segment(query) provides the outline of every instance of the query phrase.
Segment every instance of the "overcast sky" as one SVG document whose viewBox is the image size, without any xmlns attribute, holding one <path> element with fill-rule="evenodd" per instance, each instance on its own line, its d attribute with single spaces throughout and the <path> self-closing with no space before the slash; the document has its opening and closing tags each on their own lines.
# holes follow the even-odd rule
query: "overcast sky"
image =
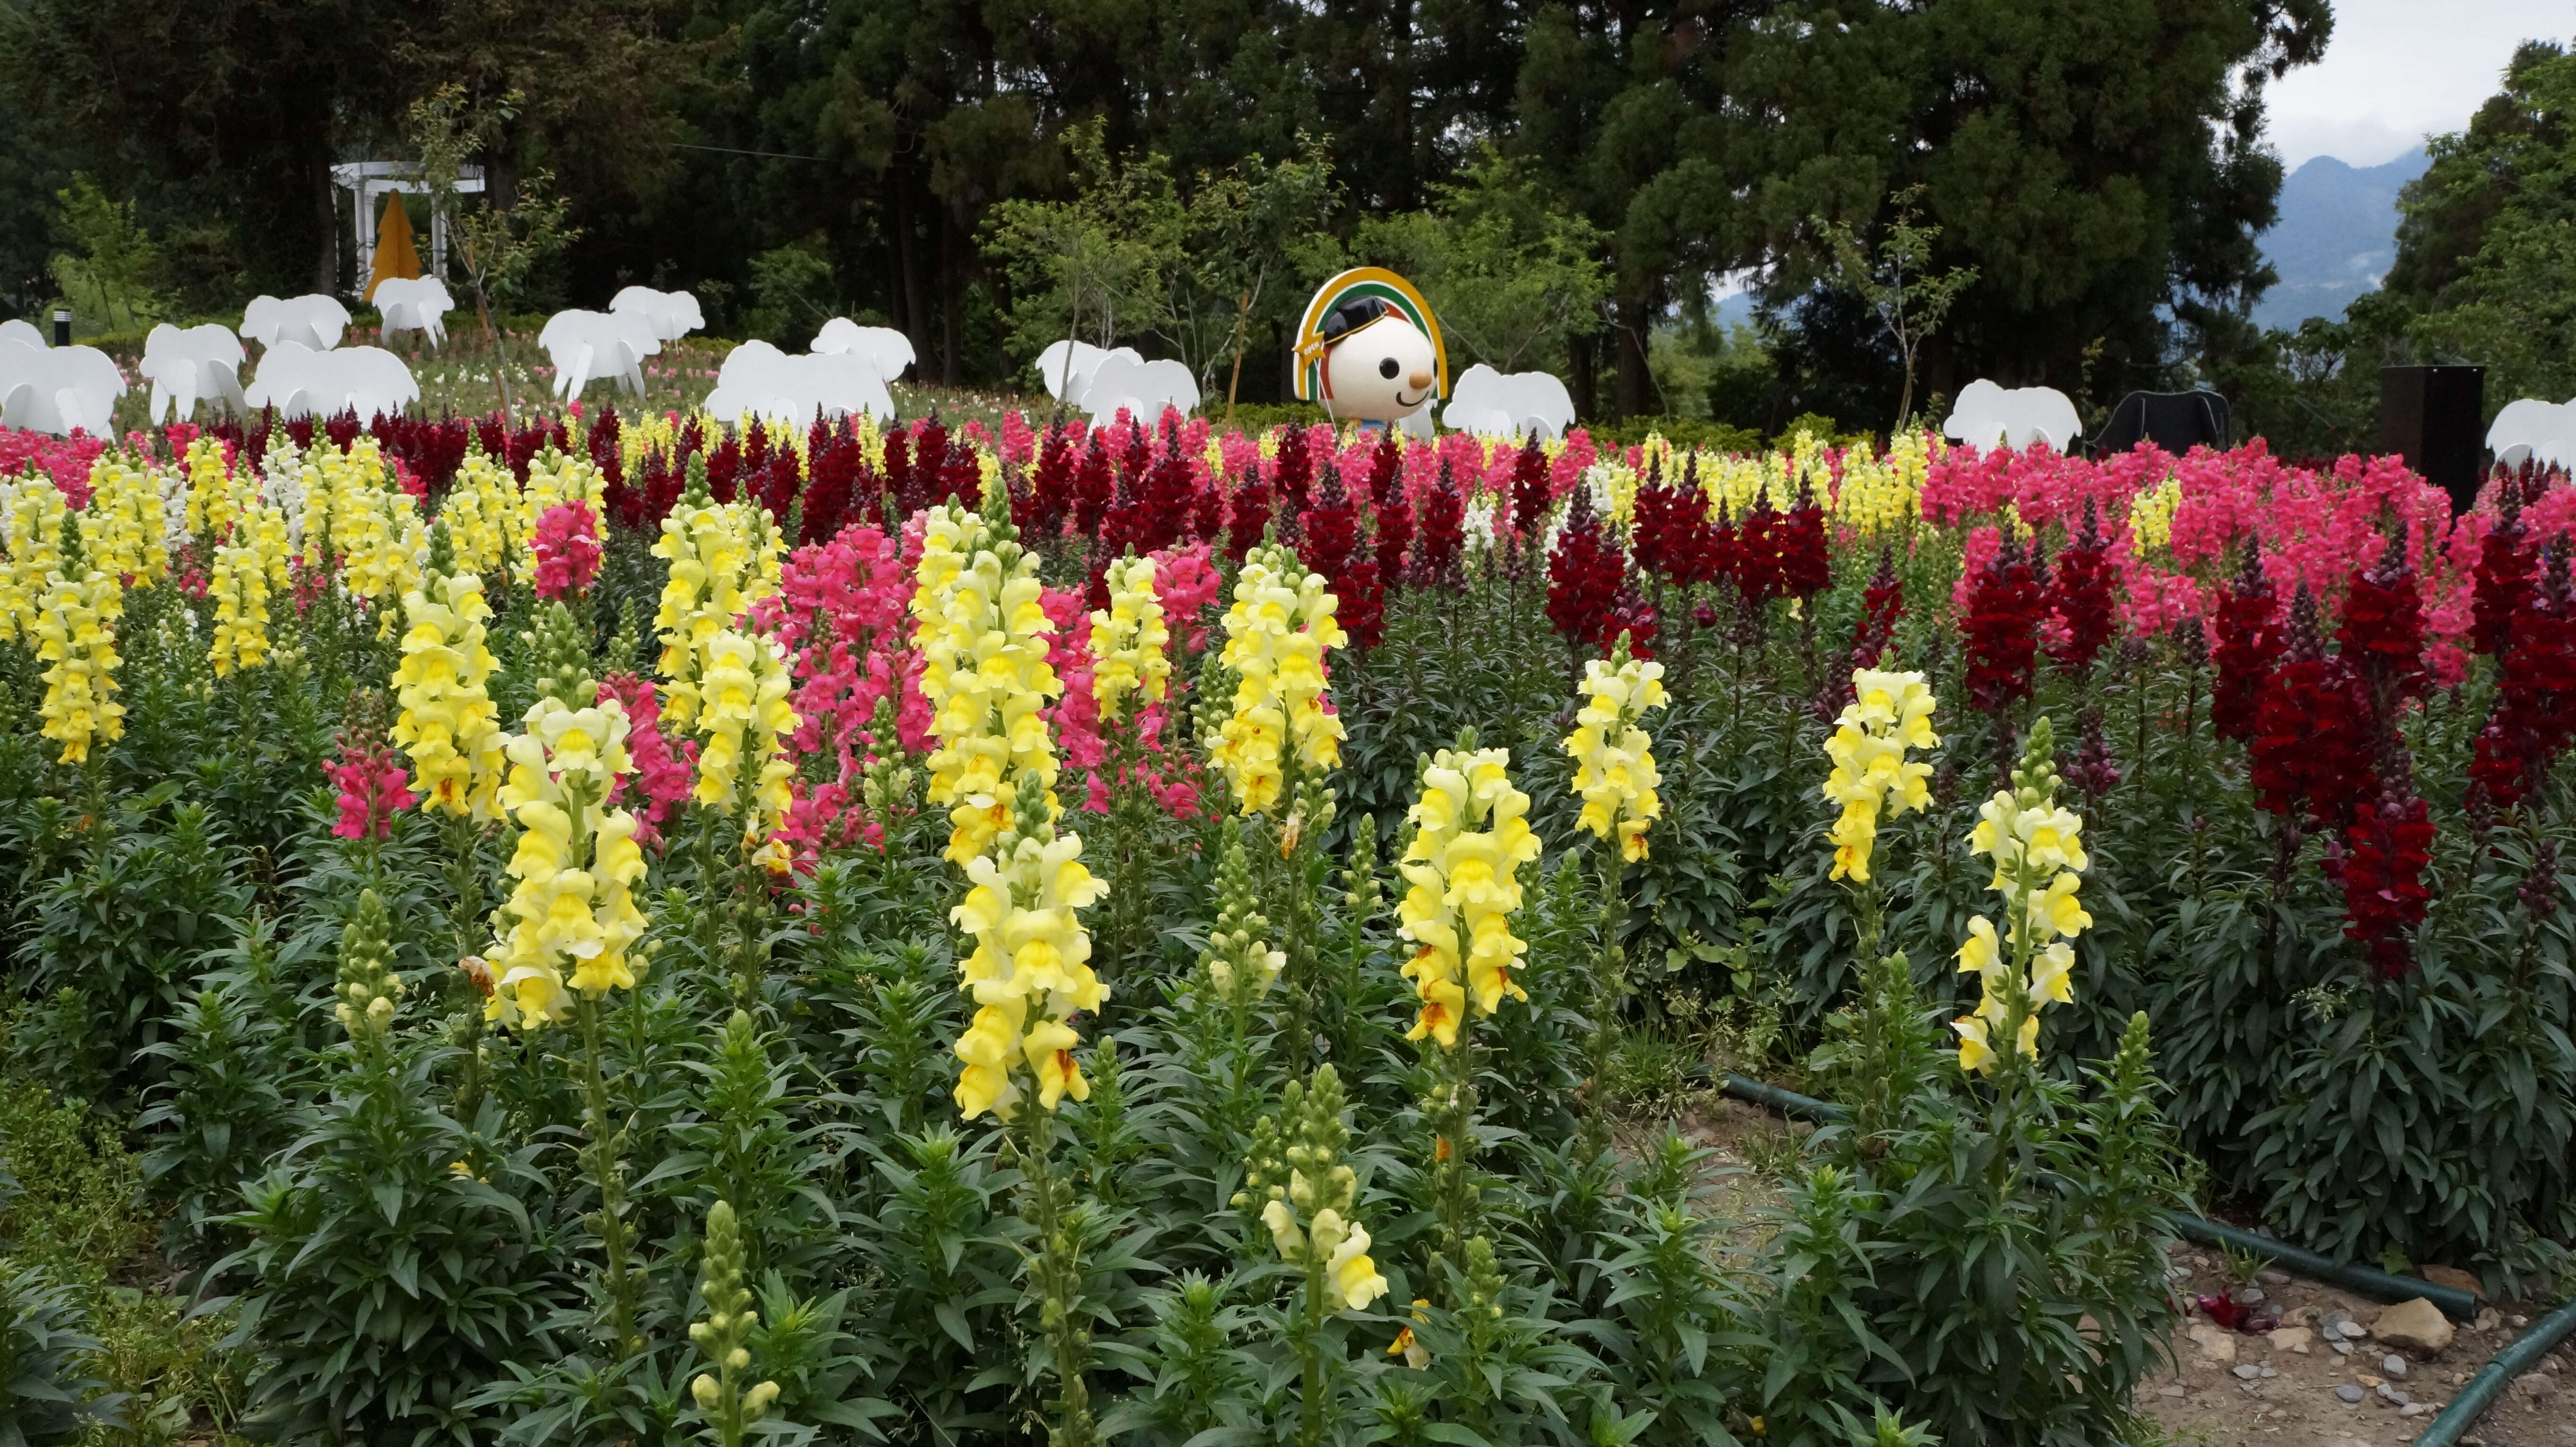
<svg viewBox="0 0 2576 1447">
<path fill-rule="evenodd" d="M 2333 0 L 2334 30 L 2323 60 L 2266 87 L 2272 139 L 2290 169 L 2321 153 L 2360 167 L 2381 164 L 2421 144 L 2426 133 L 2457 130 L 2498 86 L 2504 65 L 2523 38 L 2576 38 L 2576 0 Z"/>
</svg>

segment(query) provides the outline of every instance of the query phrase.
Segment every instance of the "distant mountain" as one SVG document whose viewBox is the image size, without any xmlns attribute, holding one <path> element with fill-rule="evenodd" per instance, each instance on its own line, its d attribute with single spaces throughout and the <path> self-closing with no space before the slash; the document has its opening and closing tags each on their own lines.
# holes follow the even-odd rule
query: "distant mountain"
<svg viewBox="0 0 2576 1447">
<path fill-rule="evenodd" d="M 2253 310 L 2253 319 L 2262 326 L 2294 329 L 2308 316 L 2339 318 L 2352 299 L 2374 288 L 2393 261 L 2399 189 L 2428 169 L 2429 157 L 2421 149 L 2377 167 L 2357 168 L 2325 155 L 2310 159 L 2285 179 L 2279 199 L 2279 221 L 2258 238 L 2264 255 L 2281 277 Z"/>
</svg>

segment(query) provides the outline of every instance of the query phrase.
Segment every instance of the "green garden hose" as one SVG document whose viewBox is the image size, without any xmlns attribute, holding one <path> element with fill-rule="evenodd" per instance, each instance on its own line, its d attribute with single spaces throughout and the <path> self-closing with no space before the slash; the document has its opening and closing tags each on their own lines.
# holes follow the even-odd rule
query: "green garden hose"
<svg viewBox="0 0 2576 1447">
<path fill-rule="evenodd" d="M 2177 1215 L 2172 1218 L 2176 1233 L 2203 1246 L 2227 1247 L 2268 1257 L 2283 1269 L 2387 1304 L 2423 1297 L 2449 1317 L 2464 1322 L 2476 1320 L 2482 1307 L 2474 1293 L 2356 1265 L 2345 1264 L 2255 1233 L 2192 1216 Z M 1848 1109 L 1729 1072 L 1716 1076 L 1721 1092 L 1796 1118 L 1828 1123 L 1848 1120 Z"/>
<path fill-rule="evenodd" d="M 2416 1447 L 2452 1447 L 2494 1400 L 2533 1363 L 2576 1329 L 2576 1299 L 2543 1318 L 2491 1360 L 2457 1392 L 2450 1403 L 2416 1439 Z"/>
</svg>

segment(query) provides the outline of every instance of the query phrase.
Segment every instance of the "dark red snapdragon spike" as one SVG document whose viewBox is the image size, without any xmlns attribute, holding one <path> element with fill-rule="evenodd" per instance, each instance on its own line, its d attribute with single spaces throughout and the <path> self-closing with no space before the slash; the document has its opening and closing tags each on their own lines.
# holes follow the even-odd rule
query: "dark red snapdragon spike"
<svg viewBox="0 0 2576 1447">
<path fill-rule="evenodd" d="M 1042 439 L 1030 476 L 1029 492 L 1032 512 L 1032 526 L 1039 537 L 1059 536 L 1076 500 L 1075 461 L 1070 443 L 1060 427 L 1050 426 Z"/>
<path fill-rule="evenodd" d="M 1694 582 L 1716 582 L 1722 579 L 1741 593 L 1745 564 L 1745 555 L 1739 528 L 1722 497 L 1709 525 L 1704 555 L 1694 568 Z"/>
<path fill-rule="evenodd" d="M 1659 624 L 1657 610 L 1644 598 L 1637 571 L 1625 568 L 1607 607 L 1598 616 L 1588 643 L 1592 650 L 1606 654 L 1612 650 L 1622 633 L 1628 636 L 1632 655 L 1641 659 L 1655 658 L 1654 644 Z"/>
<path fill-rule="evenodd" d="M 1457 578 L 1463 554 L 1465 503 L 1447 459 L 1442 461 L 1435 487 L 1421 500 L 1420 537 L 1415 549 L 1415 573 L 1424 583 L 1438 585 Z"/>
<path fill-rule="evenodd" d="M 2115 632 L 2114 575 L 2106 541 L 2100 533 L 2095 502 L 2087 496 L 2081 530 L 2058 561 L 2050 604 L 2067 631 L 2067 641 L 2056 660 L 2061 667 L 2078 672 L 2089 669 Z"/>
<path fill-rule="evenodd" d="M 353 409 L 345 408 L 322 421 L 322 431 L 335 449 L 345 452 L 361 430 L 361 424 Z"/>
<path fill-rule="evenodd" d="M 1075 475 L 1074 502 L 1075 531 L 1082 536 L 1095 538 L 1103 526 L 1107 512 L 1115 497 L 1114 473 L 1100 430 L 1096 428 L 1089 432 L 1084 455 Z"/>
<path fill-rule="evenodd" d="M 2393 532 L 2378 563 L 2351 576 L 2337 638 L 2344 658 L 2368 687 L 2374 719 L 2383 733 L 2393 729 L 2397 701 L 2421 693 L 2426 679 L 2423 663 L 2425 625 L 2416 576 L 2407 559 L 2403 531 Z"/>
<path fill-rule="evenodd" d="M 2286 653 L 2262 693 L 2249 746 L 2249 777 L 2263 808 L 2285 819 L 2348 820 L 2356 803 L 2375 794 L 2370 704 L 2363 683 L 2341 657 L 2324 652 L 2315 600 L 2302 582 L 2295 594 L 2285 635 Z"/>
<path fill-rule="evenodd" d="M 1966 656 L 1966 684 L 1972 706 L 1990 714 L 2031 695 L 2043 601 L 2037 566 L 2008 530 L 1996 550 L 1979 569 L 1961 626 Z"/>
<path fill-rule="evenodd" d="M 2527 604 L 2513 616 L 2507 643 L 2500 656 L 2497 700 L 2475 746 L 2469 777 L 2495 807 L 2509 809 L 2527 796 L 2576 734 L 2576 597 L 2571 597 L 2568 537 L 2561 533 L 2542 550 L 2539 582 Z"/>
<path fill-rule="evenodd" d="M 1780 516 L 1770 503 L 1766 492 L 1759 493 L 1737 527 L 1737 566 L 1734 575 L 1742 598 L 1756 609 L 1770 598 L 1782 595 L 1783 585 L 1778 534 L 1782 528 Z"/>
<path fill-rule="evenodd" d="M 1256 457 L 1248 466 L 1227 500 L 1224 553 L 1229 559 L 1239 564 L 1252 546 L 1257 545 L 1271 524 L 1274 502 L 1270 478 L 1282 467 L 1282 461 L 1276 460 L 1266 465 Z"/>
<path fill-rule="evenodd" d="M 771 456 L 771 441 L 764 419 L 754 415 L 741 435 L 742 451 L 741 471 L 745 477 L 758 478 L 767 472 Z"/>
<path fill-rule="evenodd" d="M 1660 459 L 1650 462 L 1648 475 L 1639 485 L 1632 504 L 1631 547 L 1638 568 L 1667 579 L 1675 577 L 1678 555 L 1686 551 L 1687 541 L 1679 535 L 1686 526 L 1677 492 L 1661 482 Z"/>
<path fill-rule="evenodd" d="M 656 528 L 675 506 L 685 489 L 685 472 L 657 449 L 646 457 L 641 482 L 642 505 L 634 525 L 639 528 Z"/>
<path fill-rule="evenodd" d="M 1516 456 L 1509 491 L 1509 526 L 1517 532 L 1526 544 L 1535 545 L 1550 510 L 1548 466 L 1536 432 L 1526 435 L 1523 447 Z"/>
<path fill-rule="evenodd" d="M 281 424 L 298 452 L 310 450 L 317 431 L 315 420 L 308 416 L 285 421 Z"/>
<path fill-rule="evenodd" d="M 2123 777 L 2109 749 L 2099 705 L 2087 705 L 2080 715 L 2077 747 L 2072 757 L 2060 762 L 2060 773 L 2090 800 L 2098 802 L 2120 783 Z"/>
<path fill-rule="evenodd" d="M 1802 479 L 1795 502 L 1776 530 L 1778 554 L 1778 584 L 1783 596 L 1808 599 L 1830 586 L 1832 578 L 1824 511 L 1809 482 Z"/>
<path fill-rule="evenodd" d="M 585 444 L 589 459 L 608 485 L 620 484 L 624 481 L 622 451 L 622 425 L 617 409 L 612 407 L 602 409 L 588 428 Z"/>
<path fill-rule="evenodd" d="M 2473 581 L 2471 634 L 2475 651 L 2492 656 L 2500 654 L 2508 641 L 2513 617 L 2530 602 L 2538 550 L 2522 517 L 2519 481 L 2509 473 L 2502 476 L 2498 491 L 2500 512 L 2498 523 L 2483 536 Z"/>
<path fill-rule="evenodd" d="M 887 430 L 882 441 L 883 472 L 893 512 L 907 519 L 915 509 L 914 499 L 920 491 L 913 479 L 911 436 L 907 428 L 899 426 Z"/>
<path fill-rule="evenodd" d="M 2416 795 L 2402 742 L 2391 751 L 2377 796 L 2359 802 L 2343 835 L 2343 855 L 2338 879 L 2345 900 L 2345 936 L 2366 945 L 2381 979 L 2397 979 L 2412 970 L 2410 936 L 2426 915 L 2431 892 L 2424 878 L 2436 832 L 2425 800 Z"/>
<path fill-rule="evenodd" d="M 1856 625 L 1849 660 L 1851 669 L 1877 669 L 1885 652 L 1892 645 L 1894 630 L 1904 611 L 1901 585 L 1894 570 L 1892 549 L 1882 546 L 1877 567 L 1864 588 L 1862 613 Z M 1856 697 L 1848 676 L 1842 682 L 1842 703 L 1849 703 Z"/>
<path fill-rule="evenodd" d="M 1311 505 L 1314 476 L 1314 463 L 1304 427 L 1290 423 L 1282 429 L 1270 481 L 1277 494 L 1277 505 L 1286 518 L 1293 519 Z M 1251 540 L 1241 545 L 1248 549 Z"/>
<path fill-rule="evenodd" d="M 1318 498 L 1301 515 L 1300 557 L 1311 570 L 1322 575 L 1338 600 L 1337 617 L 1355 647 L 1364 651 L 1381 641 L 1384 626 L 1383 593 L 1373 554 L 1365 547 L 1360 533 L 1358 505 L 1343 486 L 1338 469 L 1326 468 Z"/>
<path fill-rule="evenodd" d="M 706 469 L 710 495 L 717 503 L 729 503 L 736 499 L 738 476 L 741 470 L 741 443 L 738 435 L 726 434 L 706 456 Z"/>
<path fill-rule="evenodd" d="M 2244 565 L 2232 586 L 2220 598 L 2216 618 L 2216 677 L 2212 697 L 2212 725 L 2221 736 L 2243 740 L 2252 738 L 2262 698 L 2279 651 L 2277 591 L 2263 571 L 2259 540 L 2248 537 Z"/>
<path fill-rule="evenodd" d="M 849 521 L 865 467 L 864 448 L 845 423 L 838 429 L 818 428 L 808 442 L 808 476 L 803 499 L 799 545 L 819 544 L 834 538 Z"/>
<path fill-rule="evenodd" d="M 1140 555 L 1172 546 L 1190 534 L 1196 509 L 1195 485 L 1186 460 L 1175 451 L 1165 449 L 1146 468 L 1143 491 L 1138 498 L 1134 543 Z"/>
<path fill-rule="evenodd" d="M 1602 619 L 1610 612 L 1626 576 L 1626 559 L 1610 538 L 1592 504 L 1589 488 L 1578 486 L 1573 493 L 1568 516 L 1549 555 L 1547 614 L 1559 633 L 1581 645 L 1597 639 Z"/>
</svg>

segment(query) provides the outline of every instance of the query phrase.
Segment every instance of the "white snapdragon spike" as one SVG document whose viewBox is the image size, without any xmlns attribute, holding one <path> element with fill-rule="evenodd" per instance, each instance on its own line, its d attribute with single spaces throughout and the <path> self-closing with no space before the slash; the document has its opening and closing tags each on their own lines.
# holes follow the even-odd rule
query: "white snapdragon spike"
<svg viewBox="0 0 2576 1447">
<path fill-rule="evenodd" d="M 185 545 L 189 538 L 187 519 L 190 485 L 184 468 L 155 469 L 153 477 L 158 489 L 164 549 L 173 553 Z"/>
<path fill-rule="evenodd" d="M 1463 552 L 1474 553 L 1488 550 L 1495 546 L 1495 524 L 1497 506 L 1492 493 L 1479 493 L 1466 507 L 1462 522 L 1464 533 Z"/>
</svg>

